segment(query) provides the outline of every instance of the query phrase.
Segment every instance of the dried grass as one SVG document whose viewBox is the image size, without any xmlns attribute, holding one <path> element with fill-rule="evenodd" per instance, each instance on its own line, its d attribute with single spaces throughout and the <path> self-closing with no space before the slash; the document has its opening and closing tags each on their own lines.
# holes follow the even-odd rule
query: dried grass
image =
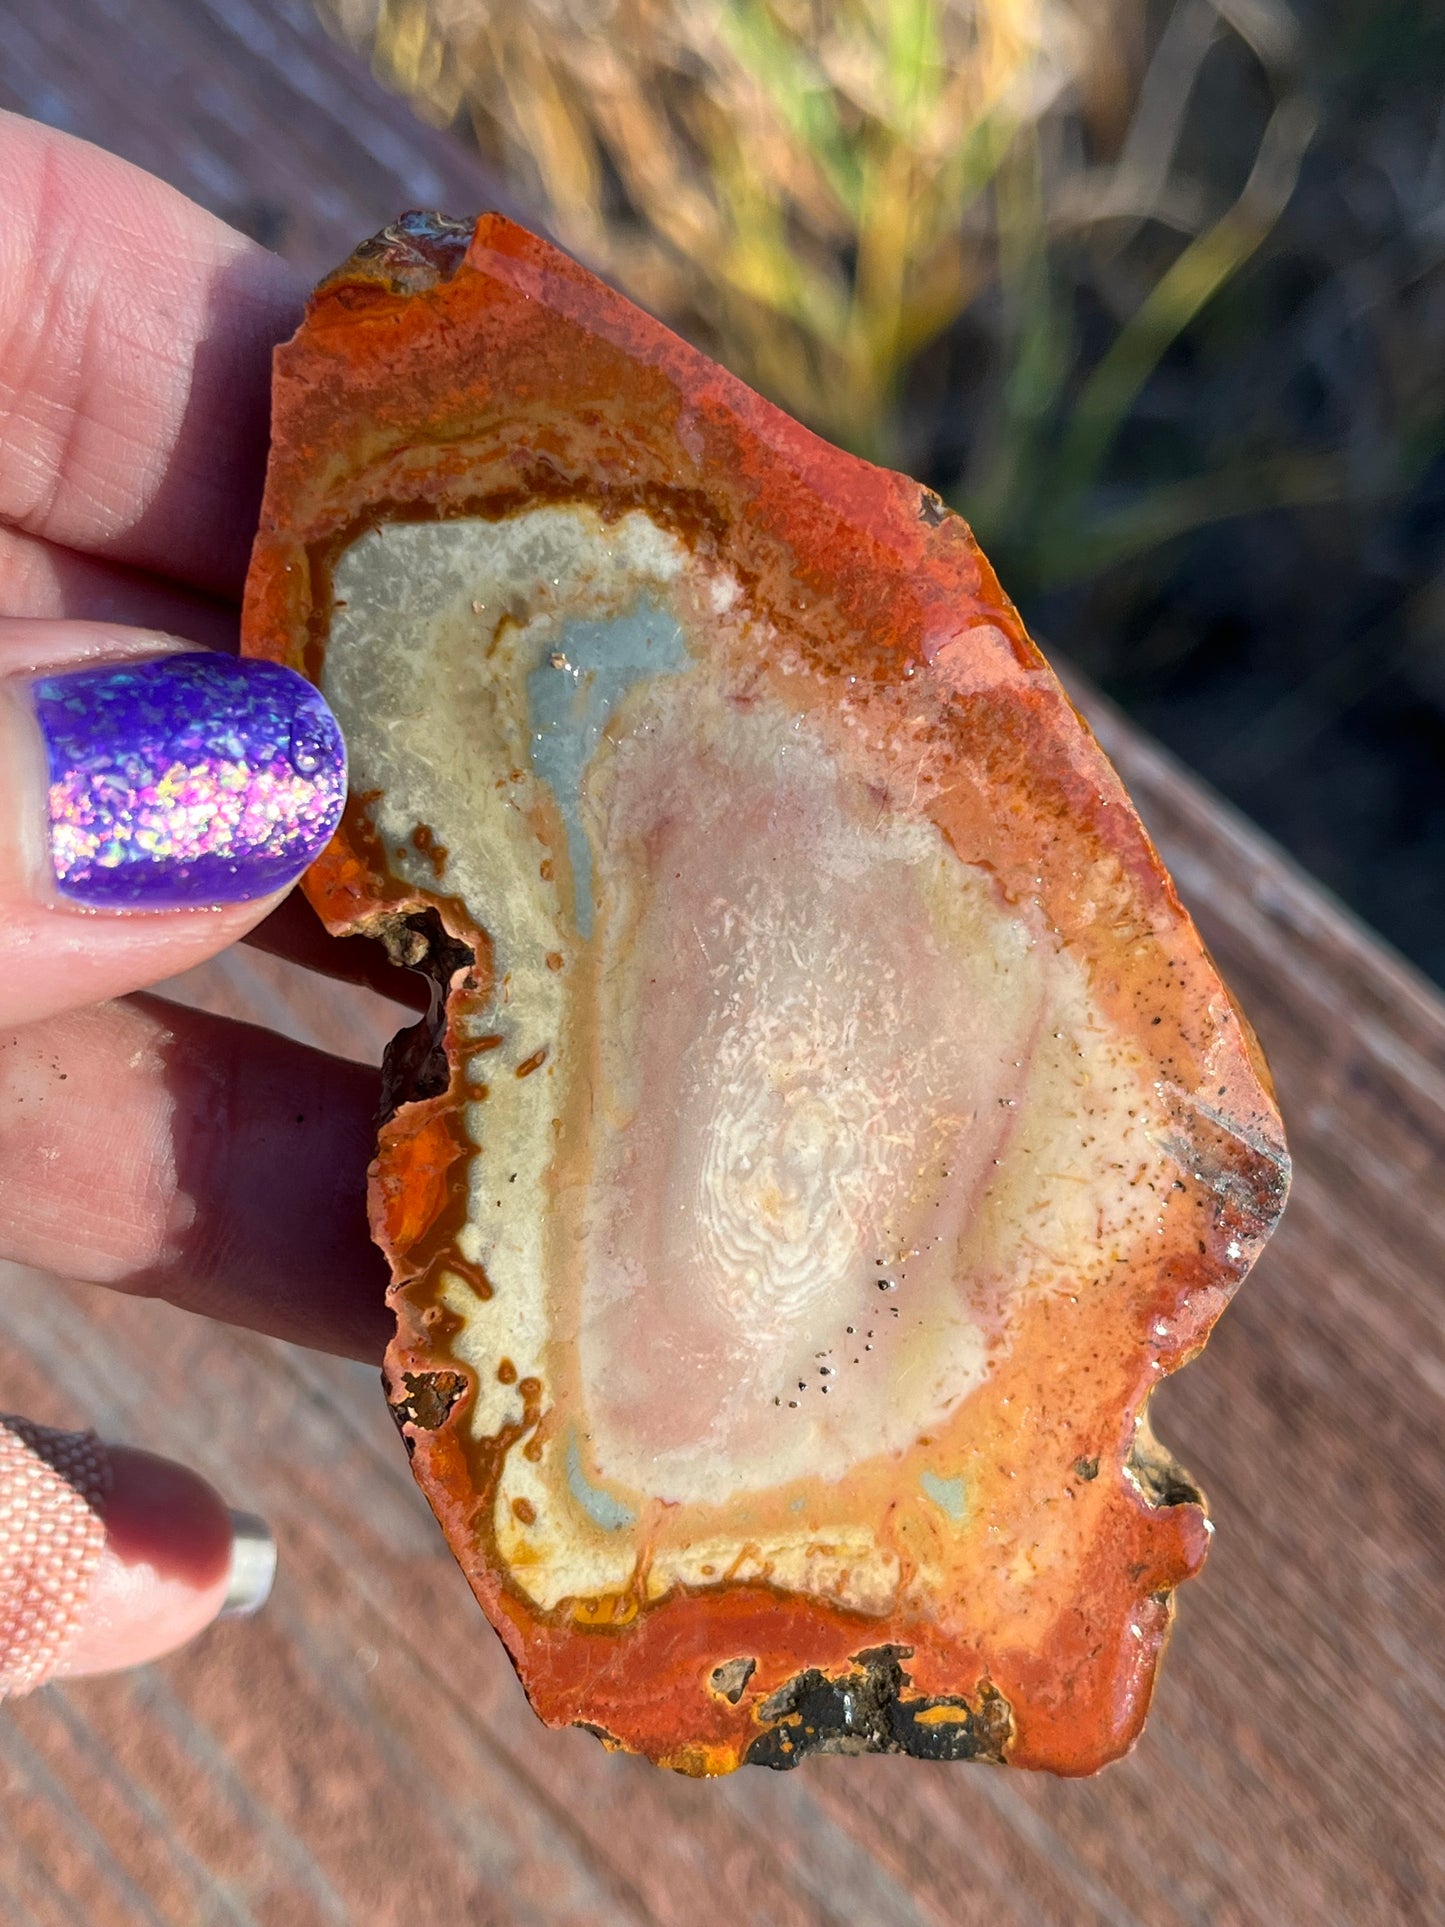
<svg viewBox="0 0 1445 1927">
<path fill-rule="evenodd" d="M 1027 588 L 1081 578 L 1237 507 L 1326 499 L 1342 485 L 1330 467 L 1269 456 L 1120 493 L 1103 487 L 1120 430 L 1173 344 L 1267 238 L 1291 196 L 1317 117 L 1296 79 L 1300 33 L 1284 0 L 1178 0 L 1149 34 L 1140 0 L 366 0 L 316 0 L 334 27 L 431 120 L 468 123 L 479 145 L 563 243 L 823 434 L 874 458 L 924 471 L 947 487 Z M 1200 71 L 1223 38 L 1237 42 L 1256 83 L 1223 147 L 1191 167 L 1180 149 Z M 966 424 L 941 420 L 969 383 L 927 375 L 928 354 L 966 318 L 967 350 L 988 373 Z"/>
</svg>

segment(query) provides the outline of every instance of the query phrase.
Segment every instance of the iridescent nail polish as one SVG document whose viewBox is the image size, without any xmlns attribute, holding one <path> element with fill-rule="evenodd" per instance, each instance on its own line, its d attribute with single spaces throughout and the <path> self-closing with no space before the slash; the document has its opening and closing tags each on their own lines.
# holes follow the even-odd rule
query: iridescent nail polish
<svg viewBox="0 0 1445 1927">
<path fill-rule="evenodd" d="M 57 886 L 67 898 L 89 906 L 163 908 L 242 902 L 270 893 L 294 879 L 324 847 L 340 819 L 346 792 L 345 750 L 338 725 L 318 691 L 292 670 L 269 663 L 200 651 L 38 677 L 31 690 L 48 757 L 50 850 Z"/>
</svg>

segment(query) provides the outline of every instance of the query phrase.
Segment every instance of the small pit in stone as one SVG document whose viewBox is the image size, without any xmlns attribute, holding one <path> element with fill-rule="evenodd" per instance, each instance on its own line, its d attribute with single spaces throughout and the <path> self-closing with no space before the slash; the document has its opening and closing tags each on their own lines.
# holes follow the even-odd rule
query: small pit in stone
<svg viewBox="0 0 1445 1927">
<path fill-rule="evenodd" d="M 756 1670 L 756 1661 L 748 1657 L 738 1657 L 714 1668 L 710 1676 L 710 1688 L 732 1704 L 737 1704 Z"/>
</svg>

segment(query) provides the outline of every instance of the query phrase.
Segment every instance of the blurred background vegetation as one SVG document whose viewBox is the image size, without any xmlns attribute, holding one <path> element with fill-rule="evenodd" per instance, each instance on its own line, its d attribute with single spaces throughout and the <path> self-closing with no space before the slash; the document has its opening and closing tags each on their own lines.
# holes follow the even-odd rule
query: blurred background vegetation
<svg viewBox="0 0 1445 1927">
<path fill-rule="evenodd" d="M 967 514 L 1027 619 L 1427 970 L 1445 978 L 1445 9 L 1381 0 L 316 0 L 327 21 L 427 118 L 472 139 L 559 241 L 831 440 L 920 476 Z"/>
</svg>

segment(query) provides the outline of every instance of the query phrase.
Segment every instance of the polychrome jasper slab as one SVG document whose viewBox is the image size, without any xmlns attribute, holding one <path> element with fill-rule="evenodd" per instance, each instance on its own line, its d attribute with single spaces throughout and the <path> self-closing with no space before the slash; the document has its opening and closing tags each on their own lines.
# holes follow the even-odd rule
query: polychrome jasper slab
<svg viewBox="0 0 1445 1927">
<path fill-rule="evenodd" d="M 432 1016 L 393 1048 L 371 1202 L 399 1324 L 384 1378 L 415 1472 L 540 1715 L 693 1774 L 795 1762 L 810 1751 L 893 1751 L 1088 1772 L 1120 1754 L 1140 1731 L 1176 1585 L 1200 1566 L 1208 1538 L 1202 1498 L 1146 1428 L 1152 1386 L 1197 1350 L 1282 1208 L 1287 1163 L 1264 1066 L 1110 768 L 1026 635 L 963 522 L 917 484 L 830 449 L 541 241 L 494 216 L 470 227 L 409 215 L 323 283 L 276 369 L 274 454 L 246 603 L 246 648 L 305 669 L 345 726 L 354 784 L 344 825 L 306 887 L 331 930 L 369 932 L 435 982 Z"/>
</svg>

